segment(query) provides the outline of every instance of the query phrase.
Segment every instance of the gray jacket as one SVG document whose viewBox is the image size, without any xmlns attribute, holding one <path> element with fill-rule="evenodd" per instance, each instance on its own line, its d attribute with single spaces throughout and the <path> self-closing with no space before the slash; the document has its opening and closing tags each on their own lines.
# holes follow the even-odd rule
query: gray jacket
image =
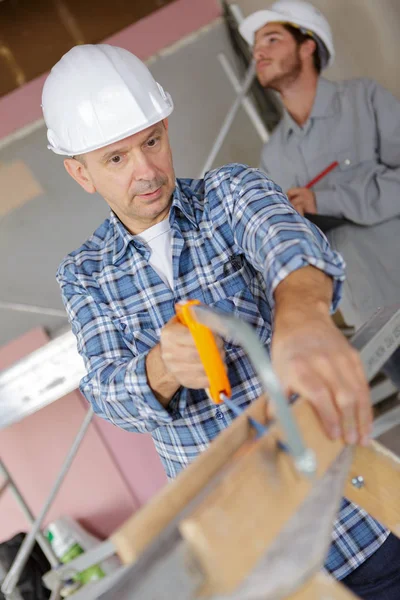
<svg viewBox="0 0 400 600">
<path fill-rule="evenodd" d="M 293 186 L 304 186 L 335 160 L 340 165 L 314 187 L 318 213 L 347 219 L 351 223 L 328 231 L 327 236 L 332 246 L 342 254 L 347 264 L 347 277 L 341 309 L 347 322 L 359 326 L 379 306 L 400 303 L 400 102 L 374 81 L 365 79 L 336 83 L 320 78 L 311 115 L 303 128 L 299 127 L 286 112 L 262 152 L 261 168 L 286 191 Z"/>
</svg>

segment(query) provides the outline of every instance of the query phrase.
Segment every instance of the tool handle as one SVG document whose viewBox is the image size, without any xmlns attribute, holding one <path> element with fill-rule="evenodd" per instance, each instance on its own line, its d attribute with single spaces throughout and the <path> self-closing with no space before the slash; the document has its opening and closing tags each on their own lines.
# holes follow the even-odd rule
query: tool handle
<svg viewBox="0 0 400 600">
<path fill-rule="evenodd" d="M 229 398 L 231 395 L 231 387 L 213 334 L 209 328 L 199 323 L 191 310 L 191 306 L 201 304 L 197 299 L 183 303 L 176 304 L 176 314 L 179 321 L 188 328 L 193 338 L 210 385 L 208 392 L 212 400 L 217 404 L 222 403 L 221 393 L 225 395 Z"/>
</svg>

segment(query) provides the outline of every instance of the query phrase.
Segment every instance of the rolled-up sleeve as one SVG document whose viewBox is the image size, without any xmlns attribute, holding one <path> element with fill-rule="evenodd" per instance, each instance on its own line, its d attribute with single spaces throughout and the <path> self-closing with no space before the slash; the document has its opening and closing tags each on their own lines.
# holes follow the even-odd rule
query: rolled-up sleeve
<svg viewBox="0 0 400 600">
<path fill-rule="evenodd" d="M 56 276 L 61 288 L 63 300 L 73 332 L 76 336 L 78 350 L 84 360 L 87 374 L 81 381 L 80 390 L 92 406 L 96 414 L 119 427 L 132 432 L 150 432 L 161 425 L 174 421 L 173 411 L 166 410 L 158 401 L 148 384 L 146 372 L 146 354 L 134 355 L 132 351 L 125 343 L 114 323 L 107 307 L 94 299 L 89 287 L 81 283 L 75 273 L 73 264 L 68 262 L 61 265 Z"/>
<path fill-rule="evenodd" d="M 341 286 L 344 279 L 344 262 L 341 256 L 331 249 L 326 238 L 319 229 L 298 214 L 291 205 L 281 189 L 260 170 L 238 165 L 230 171 L 229 191 L 223 200 L 226 211 L 236 242 L 250 262 L 265 278 L 269 304 L 274 307 L 274 292 L 279 283 L 292 272 L 306 266 L 313 266 L 324 272 L 333 279 L 332 311 L 336 310 L 341 294 Z"/>
</svg>

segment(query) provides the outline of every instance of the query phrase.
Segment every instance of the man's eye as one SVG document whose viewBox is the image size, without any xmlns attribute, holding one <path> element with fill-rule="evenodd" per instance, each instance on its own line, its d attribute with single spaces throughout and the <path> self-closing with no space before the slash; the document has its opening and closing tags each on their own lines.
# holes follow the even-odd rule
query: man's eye
<svg viewBox="0 0 400 600">
<path fill-rule="evenodd" d="M 113 156 L 110 160 L 113 164 L 119 164 L 121 162 L 122 158 L 120 155 L 115 155 L 117 156 Z"/>
<path fill-rule="evenodd" d="M 159 140 L 159 138 L 150 138 L 152 139 L 148 140 L 147 145 L 150 147 L 154 147 L 157 143 Z"/>
</svg>

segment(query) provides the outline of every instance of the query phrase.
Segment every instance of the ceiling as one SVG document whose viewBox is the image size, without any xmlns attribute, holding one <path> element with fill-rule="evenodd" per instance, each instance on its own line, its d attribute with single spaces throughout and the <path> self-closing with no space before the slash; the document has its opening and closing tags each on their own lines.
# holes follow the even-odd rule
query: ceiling
<svg viewBox="0 0 400 600">
<path fill-rule="evenodd" d="M 87 0 L 5 0 L 0 2 L 0 96 L 4 95 L 27 82 L 46 72 L 74 45 L 84 43 L 98 43 L 111 35 L 168 4 L 173 0 Z"/>
</svg>

